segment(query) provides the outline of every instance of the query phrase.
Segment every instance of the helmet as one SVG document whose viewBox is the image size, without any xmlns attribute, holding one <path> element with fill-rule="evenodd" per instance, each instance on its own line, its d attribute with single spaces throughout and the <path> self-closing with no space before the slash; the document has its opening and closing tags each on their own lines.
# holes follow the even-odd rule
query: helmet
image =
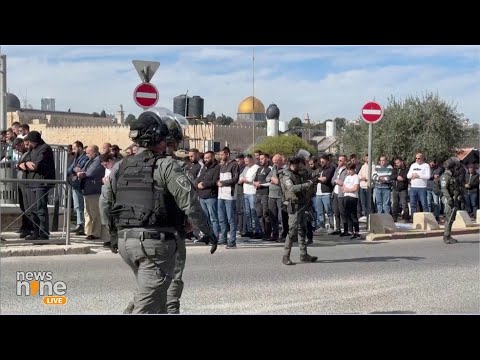
<svg viewBox="0 0 480 360">
<path fill-rule="evenodd" d="M 445 161 L 443 165 L 446 170 L 451 170 L 451 171 L 455 170 L 455 169 L 459 164 L 460 163 L 458 158 L 454 157 L 451 157 Z"/>
<path fill-rule="evenodd" d="M 156 114 L 150 111 L 144 111 L 138 118 L 138 119 L 131 124 L 130 129 L 129 137 L 136 143 L 141 147 L 145 147 L 154 145 L 165 139 L 169 133 L 168 128 L 164 121 Z"/>
<path fill-rule="evenodd" d="M 158 107 L 146 109 L 146 112 L 154 114 L 164 123 L 168 130 L 168 134 L 164 138 L 165 141 L 170 142 L 176 142 L 177 144 L 183 140 L 184 140 L 184 129 L 188 126 L 188 122 L 186 118 L 179 114 L 176 114 L 166 108 Z"/>
</svg>

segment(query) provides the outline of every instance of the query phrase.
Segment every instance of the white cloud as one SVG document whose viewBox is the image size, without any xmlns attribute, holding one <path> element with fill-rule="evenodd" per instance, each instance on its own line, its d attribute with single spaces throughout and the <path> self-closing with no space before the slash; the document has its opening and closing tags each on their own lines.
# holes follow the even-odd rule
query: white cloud
<svg viewBox="0 0 480 360">
<path fill-rule="evenodd" d="M 458 105 L 458 110 L 473 121 L 480 122 L 480 108 L 477 104 L 480 97 L 480 47 L 466 46 L 425 47 L 417 46 L 357 47 L 342 47 L 255 47 L 255 96 L 261 99 L 266 107 L 274 101 L 281 109 L 281 118 L 288 121 L 295 116 L 303 117 L 307 112 L 314 121 L 335 117 L 358 118 L 361 104 L 373 98 L 385 104 L 388 97 L 393 94 L 397 99 L 429 92 L 438 92 L 441 98 Z M 8 88 L 21 99 L 27 92 L 29 103 L 38 108 L 42 97 L 53 96 L 58 109 L 92 113 L 103 109 L 113 114 L 121 103 L 127 113 L 139 114 L 142 110 L 134 104 L 132 92 L 140 80 L 131 62 L 133 59 L 161 61 L 161 65 L 152 80 L 159 90 L 160 98 L 158 106 L 173 107 L 173 98 L 189 89 L 189 95 L 199 95 L 205 99 L 205 114 L 213 111 L 235 117 L 239 101 L 252 94 L 252 46 L 246 46 L 90 46 L 8 46 L 1 49 L 7 54 L 8 76 Z"/>
</svg>

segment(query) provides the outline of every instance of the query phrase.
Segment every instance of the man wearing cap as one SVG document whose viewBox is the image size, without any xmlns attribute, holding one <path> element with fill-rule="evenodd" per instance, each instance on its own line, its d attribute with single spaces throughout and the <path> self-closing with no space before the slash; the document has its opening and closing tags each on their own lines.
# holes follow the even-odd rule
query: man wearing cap
<svg viewBox="0 0 480 360">
<path fill-rule="evenodd" d="M 23 141 L 28 141 L 30 150 L 21 160 L 18 165 L 19 169 L 25 172 L 26 179 L 33 179 L 37 180 L 41 179 L 50 180 L 55 179 L 55 163 L 52 149 L 41 137 L 40 133 L 36 131 L 30 131 Z M 24 239 L 28 240 L 48 240 L 50 235 L 49 230 L 49 217 L 47 204 L 48 200 L 48 193 L 53 185 L 40 182 L 35 182 L 25 186 L 26 205 L 25 203 L 26 214 L 33 222 L 33 232 Z"/>
<path fill-rule="evenodd" d="M 119 146 L 114 144 L 114 145 L 111 146 L 111 153 L 114 157 L 116 161 L 123 159 L 123 157 L 120 153 L 121 150 L 123 150 L 119 148 Z"/>
</svg>

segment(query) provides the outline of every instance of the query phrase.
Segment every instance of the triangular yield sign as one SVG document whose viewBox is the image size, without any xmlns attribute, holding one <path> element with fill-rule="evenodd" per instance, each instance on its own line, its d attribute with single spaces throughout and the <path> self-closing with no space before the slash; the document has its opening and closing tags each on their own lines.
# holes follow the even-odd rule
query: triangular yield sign
<svg viewBox="0 0 480 360">
<path fill-rule="evenodd" d="M 159 67 L 161 62 L 153 61 L 133 60 L 132 62 L 139 75 L 141 80 L 144 82 L 149 82 Z"/>
</svg>

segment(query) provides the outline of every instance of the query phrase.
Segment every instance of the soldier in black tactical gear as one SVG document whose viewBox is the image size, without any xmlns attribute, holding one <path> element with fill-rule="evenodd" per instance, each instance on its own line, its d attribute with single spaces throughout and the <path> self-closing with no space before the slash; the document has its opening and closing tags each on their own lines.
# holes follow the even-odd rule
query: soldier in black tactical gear
<svg viewBox="0 0 480 360">
<path fill-rule="evenodd" d="M 213 255 L 217 247 L 217 241 L 200 206 L 197 194 L 178 162 L 167 155 L 167 142 L 171 134 L 169 126 L 174 115 L 154 108 L 143 112 L 130 128 L 130 138 L 139 145 L 139 151 L 134 155 L 119 161 L 117 171 L 112 171 L 112 191 L 114 200 L 111 212 L 115 219 L 118 230 L 118 250 L 123 259 L 133 270 L 136 278 L 137 286 L 134 296 L 132 314 L 157 314 L 167 307 L 167 291 L 173 278 L 176 255 L 182 245 L 182 236 L 188 219 L 205 234 L 205 242 L 212 244 L 210 251 Z"/>
<path fill-rule="evenodd" d="M 310 188 L 318 183 L 305 172 L 300 171 L 300 163 L 304 163 L 304 159 L 296 157 L 292 160 L 281 181 L 281 185 L 285 200 L 288 204 L 287 206 L 289 230 L 288 237 L 285 243 L 285 249 L 282 261 L 284 265 L 291 265 L 295 264 L 290 259 L 291 250 L 293 242 L 298 239 L 300 251 L 300 262 L 315 262 L 318 258 L 315 256 L 310 256 L 307 252 L 307 246 L 305 241 L 306 235 L 307 219 L 307 215 L 306 211 L 309 206 L 309 200 L 306 194 Z"/>
<path fill-rule="evenodd" d="M 444 204 L 444 213 L 446 217 L 444 228 L 444 235 L 443 239 L 444 243 L 449 244 L 457 243 L 458 241 L 451 237 L 451 229 L 456 217 L 456 213 L 461 203 L 463 196 L 463 191 L 464 187 L 461 180 L 461 177 L 463 169 L 458 159 L 453 156 L 444 162 L 445 172 L 441 175 L 440 180 L 441 192 L 443 196 L 442 200 Z"/>
</svg>

